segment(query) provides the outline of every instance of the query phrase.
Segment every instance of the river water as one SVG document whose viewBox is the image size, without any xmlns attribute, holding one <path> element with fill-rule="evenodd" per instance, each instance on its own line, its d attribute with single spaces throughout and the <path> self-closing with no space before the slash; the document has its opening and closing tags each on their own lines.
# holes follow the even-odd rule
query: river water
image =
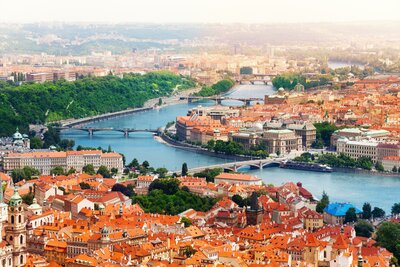
<svg viewBox="0 0 400 267">
<path fill-rule="evenodd" d="M 351 202 L 360 208 L 365 201 L 370 202 L 372 206 L 378 206 L 389 212 L 393 203 L 400 201 L 400 177 L 389 177 L 361 174 L 349 174 L 337 172 L 328 174 L 276 168 L 268 168 L 261 170 L 241 170 L 255 175 L 263 179 L 266 184 L 279 185 L 286 181 L 300 182 L 317 197 L 321 196 L 324 189 L 330 197 L 331 201 Z M 227 162 L 227 160 L 208 156 L 171 147 L 155 140 L 151 133 L 131 133 L 129 137 L 125 137 L 119 132 L 95 132 L 93 136 L 78 130 L 70 130 L 62 132 L 62 138 L 74 139 L 77 145 L 106 148 L 110 145 L 112 149 L 124 154 L 128 162 L 136 157 L 140 162 L 147 159 L 152 167 L 164 167 L 171 170 L 179 170 L 184 161 L 190 167 L 210 165 Z M 90 124 L 89 126 L 123 128 L 157 128 L 163 126 L 168 122 L 174 120 L 176 116 L 185 115 L 188 109 L 201 105 L 206 106 L 214 105 L 214 101 L 201 101 L 192 103 L 184 103 L 165 107 L 158 110 L 153 110 L 134 114 Z M 238 85 L 226 95 L 233 97 L 261 97 L 274 92 L 273 87 L 269 85 Z M 223 101 L 222 105 L 243 105 L 239 101 Z"/>
</svg>

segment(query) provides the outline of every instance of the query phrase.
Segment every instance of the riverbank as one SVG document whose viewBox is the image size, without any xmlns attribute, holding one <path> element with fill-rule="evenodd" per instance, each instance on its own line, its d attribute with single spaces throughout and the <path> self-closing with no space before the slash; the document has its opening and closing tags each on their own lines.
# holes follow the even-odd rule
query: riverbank
<svg viewBox="0 0 400 267">
<path fill-rule="evenodd" d="M 347 173 L 358 174 L 366 174 L 378 176 L 392 177 L 396 177 L 400 178 L 400 174 L 398 173 L 390 173 L 374 171 L 360 169 L 352 168 L 333 167 L 332 168 L 334 172 L 337 172 Z"/>
<path fill-rule="evenodd" d="M 186 143 L 175 140 L 164 134 L 155 137 L 155 140 L 166 145 L 188 151 L 209 156 L 214 157 L 220 158 L 233 161 L 247 161 L 252 159 L 251 157 L 236 155 L 229 155 L 220 153 L 216 153 L 200 147 Z"/>
<path fill-rule="evenodd" d="M 201 88 L 194 88 L 182 91 L 181 91 L 171 96 L 156 98 L 148 100 L 145 103 L 142 108 L 137 108 L 127 109 L 119 111 L 106 113 L 94 116 L 80 118 L 78 119 L 69 119 L 58 121 L 63 127 L 70 127 L 109 119 L 127 115 L 134 113 L 146 111 L 151 110 L 157 108 L 161 108 L 181 103 L 185 100 L 180 100 L 181 97 L 186 97 L 201 90 Z M 160 107 L 158 104 L 160 98 L 162 99 L 162 104 Z"/>
</svg>

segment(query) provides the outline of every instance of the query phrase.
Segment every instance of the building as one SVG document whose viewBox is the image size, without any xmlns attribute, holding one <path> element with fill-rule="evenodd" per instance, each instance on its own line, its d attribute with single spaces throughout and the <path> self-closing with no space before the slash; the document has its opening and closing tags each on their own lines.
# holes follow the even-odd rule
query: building
<svg viewBox="0 0 400 267">
<path fill-rule="evenodd" d="M 104 153 L 99 150 L 84 150 L 82 151 L 76 151 L 58 152 L 54 151 L 48 152 L 35 152 L 11 153 L 4 157 L 4 169 L 7 171 L 11 171 L 15 169 L 20 169 L 27 166 L 37 169 L 43 174 L 50 174 L 51 169 L 58 166 L 63 167 L 66 172 L 73 167 L 78 172 L 82 172 L 82 170 L 85 165 L 92 164 L 96 171 L 101 166 L 105 166 L 109 169 L 116 168 L 120 173 L 123 169 L 123 162 L 122 155 L 114 152 Z"/>
<path fill-rule="evenodd" d="M 376 162 L 378 158 L 377 156 L 377 152 L 378 142 L 371 140 L 352 141 L 346 138 L 342 138 L 337 141 L 337 148 L 336 146 L 337 153 L 342 153 L 356 160 L 361 157 L 369 157 L 374 162 Z"/>
<path fill-rule="evenodd" d="M 218 175 L 214 178 L 215 185 L 216 184 L 223 183 L 234 184 L 255 185 L 262 185 L 262 179 L 252 175 L 235 173 L 222 173 Z"/>
<path fill-rule="evenodd" d="M 343 224 L 347 211 L 351 208 L 354 208 L 357 216 L 360 216 L 362 213 L 362 211 L 351 204 L 349 203 L 330 203 L 324 210 L 323 216 L 324 218 L 324 222 L 328 224 Z"/>
<path fill-rule="evenodd" d="M 14 188 L 14 193 L 9 201 L 8 206 L 8 222 L 6 223 L 4 228 L 5 232 L 5 237 L 3 242 L 3 227 L 0 222 L 0 235 L 1 239 L 0 246 L 0 265 L 3 267 L 20 267 L 25 266 L 26 262 L 27 253 L 26 248 L 26 244 L 27 234 L 25 217 L 22 199 L 18 192 L 17 188 Z"/>
<path fill-rule="evenodd" d="M 313 231 L 322 227 L 323 227 L 323 215 L 313 210 L 309 209 L 308 209 L 303 213 L 302 213 L 304 228 L 305 229 L 306 229 L 309 231 Z"/>
<path fill-rule="evenodd" d="M 246 217 L 247 225 L 258 225 L 262 223 L 263 216 L 264 210 L 263 208 L 259 206 L 258 201 L 258 197 L 256 192 L 253 192 L 251 196 L 251 198 L 250 207 L 247 207 L 246 210 Z"/>
<path fill-rule="evenodd" d="M 397 170 L 398 171 L 400 167 L 400 156 L 387 156 L 382 159 L 382 164 L 386 172 L 387 171 L 393 171 Z"/>
<path fill-rule="evenodd" d="M 268 130 L 264 132 L 260 141 L 265 143 L 265 144 L 268 149 L 268 153 L 278 153 L 282 154 L 289 153 L 292 151 L 302 151 L 302 137 L 295 134 L 295 132 L 287 129 L 281 130 Z"/>
</svg>

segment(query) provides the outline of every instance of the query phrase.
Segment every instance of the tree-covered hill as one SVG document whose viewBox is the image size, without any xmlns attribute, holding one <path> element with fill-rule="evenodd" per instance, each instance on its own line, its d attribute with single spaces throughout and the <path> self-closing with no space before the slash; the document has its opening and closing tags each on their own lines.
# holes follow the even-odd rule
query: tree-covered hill
<svg viewBox="0 0 400 267">
<path fill-rule="evenodd" d="M 95 77 L 88 77 L 72 82 L 61 81 L 38 84 L 24 84 L 20 86 L 13 85 L 6 83 L 0 83 L 0 136 L 7 136 L 14 132 L 18 125 L 23 132 L 28 132 L 28 123 L 44 123 L 69 118 L 77 118 L 142 106 L 148 99 L 170 95 L 176 89 L 182 90 L 196 85 L 192 80 L 167 72 L 153 72 L 144 75 L 136 74 L 126 74 L 121 78 L 115 76 Z"/>
</svg>

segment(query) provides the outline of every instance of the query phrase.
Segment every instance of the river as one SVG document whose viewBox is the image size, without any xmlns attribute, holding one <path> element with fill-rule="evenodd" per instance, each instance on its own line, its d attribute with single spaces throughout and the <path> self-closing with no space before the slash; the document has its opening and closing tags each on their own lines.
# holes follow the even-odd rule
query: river
<svg viewBox="0 0 400 267">
<path fill-rule="evenodd" d="M 393 203 L 400 201 L 398 190 L 400 189 L 400 178 L 361 174 L 349 174 L 337 172 L 328 174 L 276 168 L 268 168 L 261 170 L 241 170 L 261 177 L 266 184 L 279 185 L 286 181 L 302 182 L 304 187 L 309 189 L 317 198 L 321 197 L 322 191 L 326 191 L 330 197 L 331 201 L 348 201 L 360 208 L 365 201 L 370 202 L 372 206 L 378 206 L 389 212 Z M 183 162 L 187 163 L 189 167 L 202 166 L 223 163 L 228 160 L 208 156 L 171 147 L 165 144 L 157 142 L 150 133 L 135 133 L 125 138 L 121 132 L 95 132 L 93 136 L 89 136 L 86 132 L 75 130 L 69 130 L 62 133 L 62 138 L 74 139 L 77 145 L 107 148 L 110 144 L 114 150 L 124 154 L 128 162 L 136 157 L 139 161 L 148 160 L 152 167 L 164 167 L 174 171 L 180 169 Z M 167 122 L 174 120 L 176 116 L 186 114 L 188 109 L 201 105 L 206 106 L 213 105 L 214 101 L 201 101 L 192 103 L 184 103 L 165 107 L 161 109 L 132 114 L 126 116 L 90 124 L 90 126 L 124 128 L 154 128 L 165 126 Z M 227 95 L 234 97 L 261 97 L 274 92 L 273 87 L 269 85 L 236 85 Z M 222 105 L 242 105 L 242 102 L 230 101 L 223 101 Z"/>
</svg>

